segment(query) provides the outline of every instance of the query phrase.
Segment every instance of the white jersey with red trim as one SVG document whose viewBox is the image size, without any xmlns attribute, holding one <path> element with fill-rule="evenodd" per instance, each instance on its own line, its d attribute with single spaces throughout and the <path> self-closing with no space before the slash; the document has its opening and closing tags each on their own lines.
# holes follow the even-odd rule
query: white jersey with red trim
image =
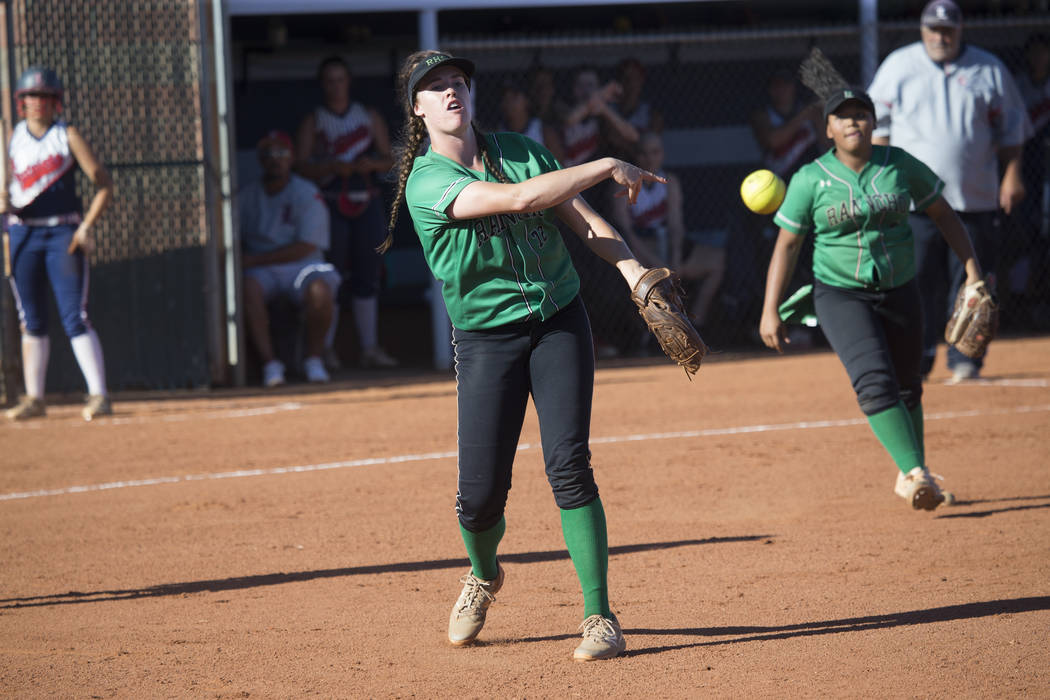
<svg viewBox="0 0 1050 700">
<path fill-rule="evenodd" d="M 70 149 L 66 122 L 58 119 L 41 138 L 35 137 L 29 130 L 25 120 L 16 125 L 10 141 L 8 152 L 11 164 L 12 175 L 9 187 L 9 195 L 12 206 L 17 210 L 23 210 L 38 200 L 42 194 L 72 172 L 76 163 Z M 49 199 L 47 211 L 34 211 L 40 207 L 34 207 L 33 216 L 46 216 L 76 212 L 81 208 L 72 183 L 64 183 L 64 187 L 56 187 Z"/>
<path fill-rule="evenodd" d="M 565 154 L 563 166 L 568 167 L 578 165 L 588 161 L 597 153 L 600 143 L 600 124 L 596 118 L 588 118 L 574 125 L 568 126 L 563 129 L 563 137 Z"/>
<path fill-rule="evenodd" d="M 369 111 L 362 104 L 354 102 L 344 114 L 338 115 L 323 107 L 317 107 L 315 111 L 315 126 L 320 149 L 325 156 L 347 162 L 351 162 L 368 151 L 373 144 L 372 121 Z"/>
<path fill-rule="evenodd" d="M 796 129 L 789 140 L 777 149 L 771 149 L 763 154 L 764 162 L 769 169 L 783 178 L 788 179 L 803 164 L 818 156 L 814 149 L 817 142 L 817 135 L 811 122 L 807 120 Z M 779 113 L 773 106 L 769 105 L 766 109 L 770 124 L 774 128 L 784 125 L 802 109 L 802 104 L 796 104 L 795 108 L 786 116 Z"/>
<path fill-rule="evenodd" d="M 647 229 L 661 227 L 665 227 L 668 211 L 667 199 L 668 195 L 668 188 L 666 184 L 661 182 L 644 183 L 640 189 L 635 203 L 628 206 L 633 224 L 636 228 Z"/>
</svg>

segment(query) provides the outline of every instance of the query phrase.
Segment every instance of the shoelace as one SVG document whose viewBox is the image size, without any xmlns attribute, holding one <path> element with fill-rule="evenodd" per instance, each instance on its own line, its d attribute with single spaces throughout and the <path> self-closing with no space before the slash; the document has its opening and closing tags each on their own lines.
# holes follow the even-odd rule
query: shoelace
<svg viewBox="0 0 1050 700">
<path fill-rule="evenodd" d="M 579 629 L 583 631 L 583 637 L 599 641 L 616 636 L 616 631 L 611 622 L 607 619 L 599 615 L 595 615 L 588 618 L 581 624 Z"/>
<path fill-rule="evenodd" d="M 934 481 L 942 481 L 945 479 L 942 475 L 932 472 L 927 469 L 924 469 L 923 473 L 917 477 L 915 477 L 908 475 L 907 479 L 908 478 L 912 480 L 919 478 L 928 477 L 929 482 L 934 484 Z"/>
<path fill-rule="evenodd" d="M 468 574 L 459 581 L 469 587 L 460 595 L 464 602 L 459 607 L 457 612 L 461 614 L 467 612 L 478 612 L 480 608 L 486 599 L 491 603 L 495 601 L 495 596 L 486 589 L 483 581 L 470 574 Z"/>
</svg>

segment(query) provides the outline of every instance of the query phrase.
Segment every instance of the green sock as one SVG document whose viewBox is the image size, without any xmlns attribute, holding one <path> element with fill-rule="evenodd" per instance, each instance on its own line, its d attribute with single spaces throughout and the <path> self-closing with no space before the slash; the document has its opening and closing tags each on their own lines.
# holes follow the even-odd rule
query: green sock
<svg viewBox="0 0 1050 700">
<path fill-rule="evenodd" d="M 921 402 L 908 411 L 918 445 L 921 464 L 925 465 L 924 438 L 924 416 Z"/>
<path fill-rule="evenodd" d="M 561 510 L 561 518 L 563 534 L 569 553 L 579 578 L 584 598 L 584 618 L 596 614 L 611 617 L 608 595 L 608 543 L 605 514 L 600 498 L 595 498 L 592 502 L 580 508 Z"/>
<path fill-rule="evenodd" d="M 498 577 L 497 548 L 506 528 L 505 518 L 501 517 L 497 524 L 486 530 L 479 532 L 473 532 L 466 530 L 460 523 L 460 530 L 472 567 L 472 572 L 475 577 L 485 580 L 493 580 Z"/>
<path fill-rule="evenodd" d="M 911 416 L 902 402 L 898 402 L 895 406 L 867 417 L 869 423 L 876 436 L 888 452 L 898 468 L 905 474 L 915 467 L 923 465 L 923 454 L 922 447 L 916 436 Z"/>
</svg>

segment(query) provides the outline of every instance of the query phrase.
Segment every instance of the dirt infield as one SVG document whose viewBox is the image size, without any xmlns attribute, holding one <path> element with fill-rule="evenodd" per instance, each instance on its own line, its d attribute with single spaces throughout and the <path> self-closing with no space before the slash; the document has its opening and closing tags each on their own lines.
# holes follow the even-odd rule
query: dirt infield
<svg viewBox="0 0 1050 700">
<path fill-rule="evenodd" d="M 0 695 L 23 697 L 586 697 L 804 696 L 1050 696 L 1050 338 L 996 341 L 981 382 L 946 386 L 943 364 L 926 387 L 925 403 L 929 464 L 960 501 L 956 507 L 917 513 L 893 494 L 894 467 L 865 424 L 840 365 L 828 351 L 781 357 L 713 358 L 690 385 L 679 368 L 665 364 L 599 369 L 595 394 L 592 456 L 609 521 L 611 596 L 628 638 L 627 656 L 589 666 L 571 662 L 583 602 L 544 477 L 534 414 L 526 419 L 501 551 L 508 578 L 476 648 L 456 649 L 445 642 L 446 620 L 467 564 L 455 520 L 455 384 L 447 377 L 339 383 L 320 393 L 295 386 L 272 392 L 225 392 L 118 400 L 115 417 L 84 425 L 74 405 L 54 407 L 43 422 L 0 426 Z"/>
</svg>

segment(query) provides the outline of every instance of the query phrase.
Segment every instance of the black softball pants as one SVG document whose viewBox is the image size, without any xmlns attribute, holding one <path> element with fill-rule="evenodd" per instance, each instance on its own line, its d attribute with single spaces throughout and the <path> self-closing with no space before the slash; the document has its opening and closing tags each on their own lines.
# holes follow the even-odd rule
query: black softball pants
<svg viewBox="0 0 1050 700">
<path fill-rule="evenodd" d="M 945 327 L 959 289 L 964 284 L 966 277 L 965 268 L 943 237 L 939 229 L 929 216 L 919 213 L 911 213 L 908 222 L 914 234 L 916 275 L 920 289 L 924 318 L 927 322 L 924 333 L 924 351 L 922 373 L 927 375 L 934 365 L 938 344 L 943 341 Z M 984 212 L 957 212 L 969 235 L 979 262 L 985 274 L 994 274 L 998 261 L 1002 234 L 1000 218 L 996 211 Z M 983 365 L 984 358 L 968 358 L 950 345 L 947 352 L 947 365 L 950 370 L 960 363 L 974 364 L 979 370 Z"/>
<path fill-rule="evenodd" d="M 914 278 L 902 286 L 886 291 L 841 288 L 815 282 L 814 300 L 817 317 L 826 338 L 846 369 L 862 412 L 871 415 L 887 410 L 901 400 L 909 410 L 920 404 L 923 389 L 920 368 L 922 357 L 922 313 L 917 282 Z"/>
<path fill-rule="evenodd" d="M 335 300 L 345 307 L 350 305 L 355 298 L 369 298 L 379 295 L 383 265 L 382 256 L 374 250 L 383 242 L 387 234 L 382 199 L 376 195 L 359 217 L 348 218 L 341 213 L 335 204 L 326 199 L 329 210 L 330 235 L 329 248 L 326 254 L 327 260 L 336 267 L 343 280 Z"/>
<path fill-rule="evenodd" d="M 512 467 L 530 393 L 537 410 L 547 477 L 558 506 L 563 509 L 580 508 L 599 495 L 590 464 L 589 434 L 594 374 L 594 352 L 589 320 L 579 296 L 549 320 L 506 325 L 498 328 L 476 331 L 453 329 L 457 381 L 459 465 L 457 511 L 460 523 L 467 531 L 480 532 L 493 527 L 503 515 L 511 482 Z"/>
</svg>

